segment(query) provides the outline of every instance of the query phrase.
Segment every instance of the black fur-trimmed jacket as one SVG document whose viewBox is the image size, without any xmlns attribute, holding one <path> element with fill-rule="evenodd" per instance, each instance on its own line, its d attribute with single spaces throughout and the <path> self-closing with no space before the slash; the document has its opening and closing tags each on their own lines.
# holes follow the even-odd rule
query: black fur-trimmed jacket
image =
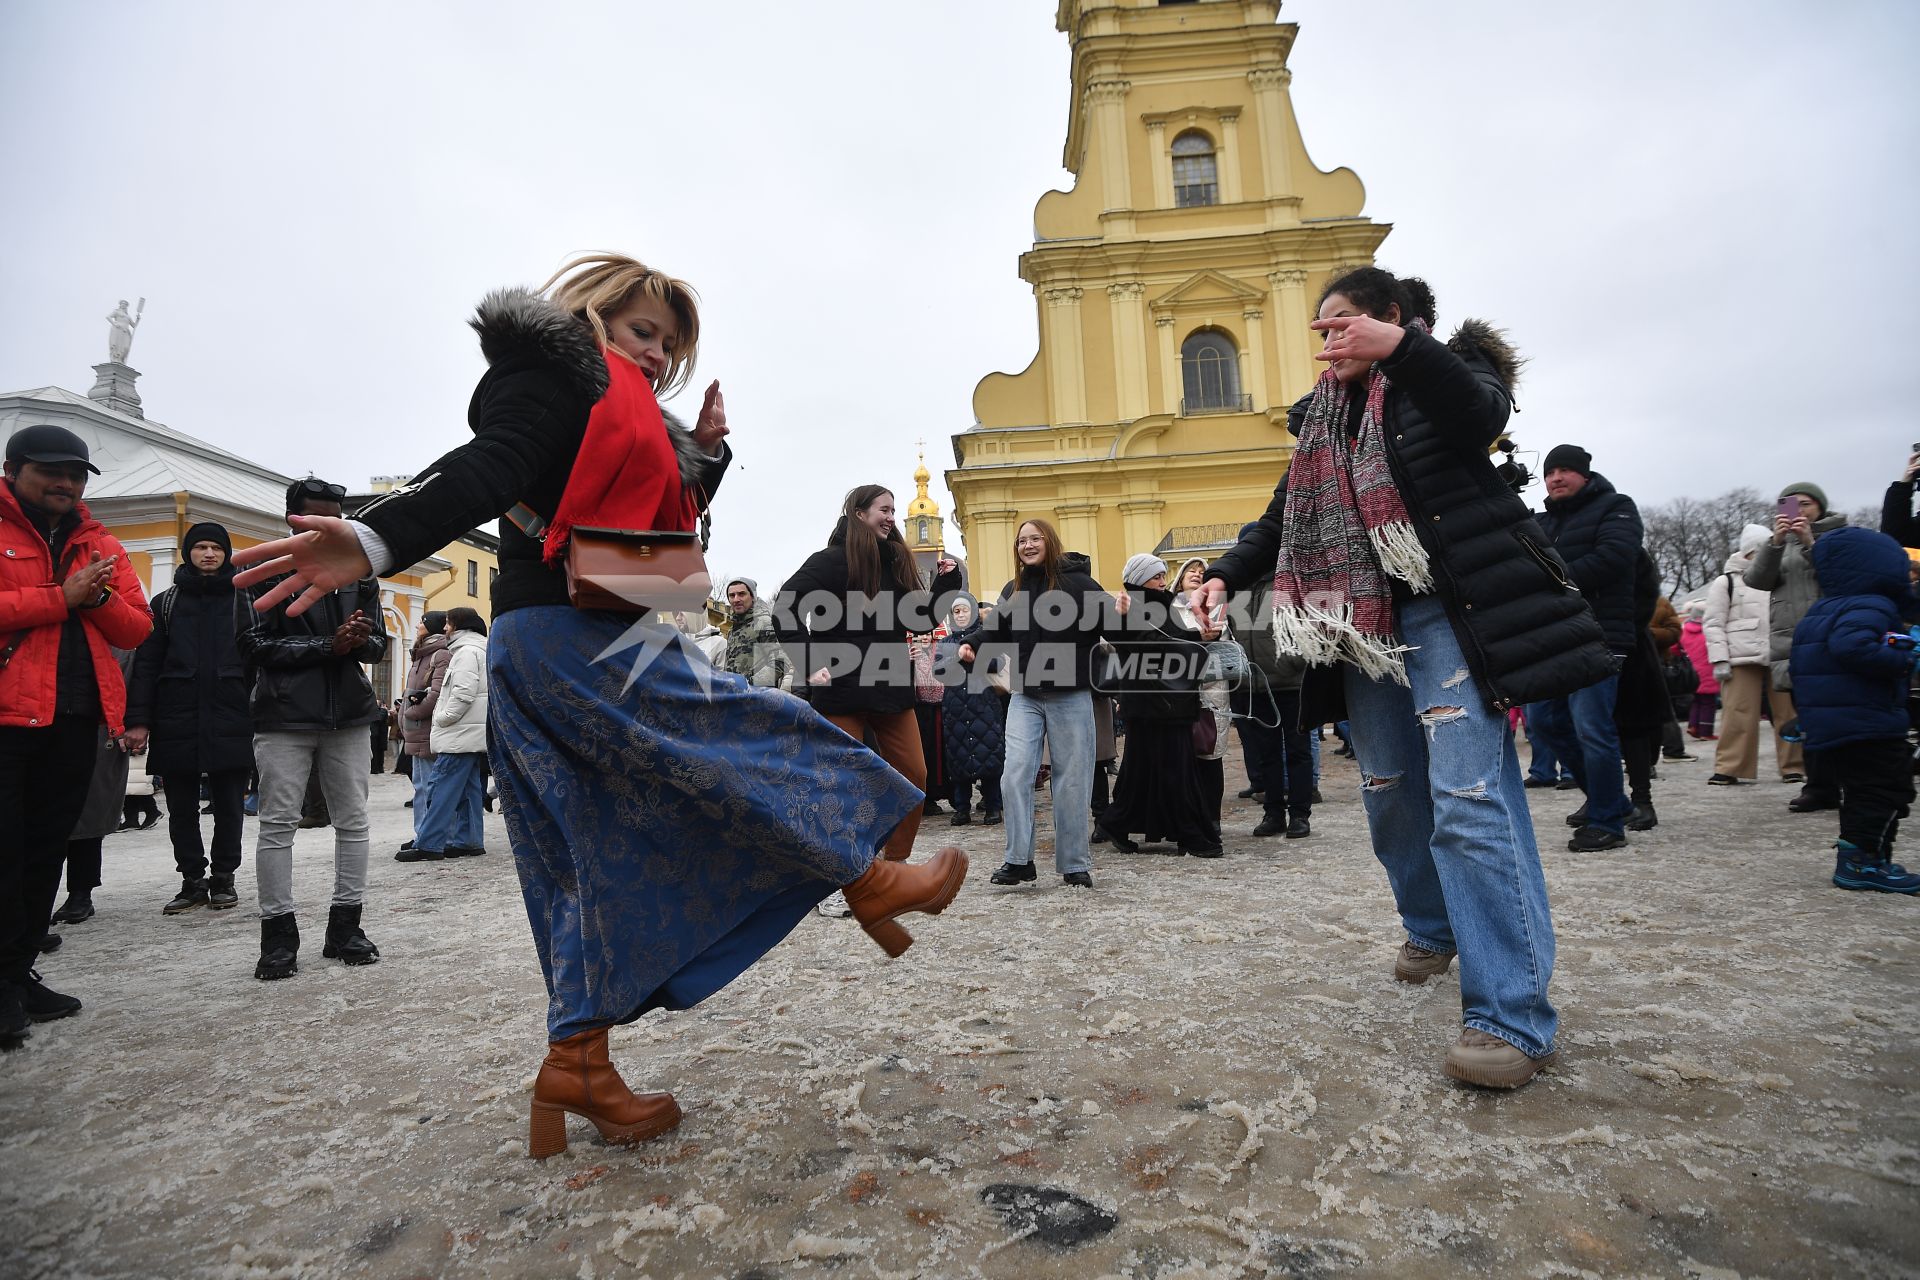
<svg viewBox="0 0 1920 1280">
<path fill-rule="evenodd" d="M 1637 650 L 1640 627 L 1636 618 L 1636 565 L 1644 546 L 1643 523 L 1632 499 L 1618 492 L 1606 478 L 1595 471 L 1579 491 L 1564 499 L 1546 499 L 1540 523 L 1576 584 L 1585 593 L 1614 654 L 1625 655 Z"/>
<path fill-rule="evenodd" d="M 472 395 L 467 418 L 474 438 L 437 459 L 405 485 L 374 500 L 353 517 L 379 533 L 401 568 L 433 554 L 456 538 L 522 503 L 549 519 L 558 506 L 582 442 L 591 409 L 607 388 L 606 358 L 587 324 L 527 289 L 497 290 L 484 297 L 471 321 L 489 366 Z M 491 590 L 494 617 L 520 607 L 568 604 L 563 571 L 542 564 L 542 545 L 510 521 L 500 518 L 500 573 Z M 724 445 L 718 459 L 704 456 L 684 426 L 669 413 L 666 417 L 684 485 L 697 486 L 711 499 L 732 456 Z"/>
<path fill-rule="evenodd" d="M 1476 686 L 1494 711 L 1570 693 L 1612 675 L 1615 665 L 1597 621 L 1526 506 L 1497 474 L 1488 451 L 1503 433 L 1511 410 L 1511 394 L 1521 361 L 1499 330 L 1470 319 L 1445 343 L 1411 328 L 1381 368 L 1388 378 L 1385 436 L 1391 470 L 1432 567 L 1436 593 L 1444 605 Z M 1210 566 L 1207 575 L 1238 591 L 1273 573 L 1282 536 L 1286 482 L 1283 476 L 1264 515 L 1235 547 Z M 1344 686 L 1341 668 L 1310 668 L 1302 688 L 1304 726 L 1344 719 Z M 1289 417 L 1297 435 L 1306 403 L 1304 398 Z"/>
</svg>

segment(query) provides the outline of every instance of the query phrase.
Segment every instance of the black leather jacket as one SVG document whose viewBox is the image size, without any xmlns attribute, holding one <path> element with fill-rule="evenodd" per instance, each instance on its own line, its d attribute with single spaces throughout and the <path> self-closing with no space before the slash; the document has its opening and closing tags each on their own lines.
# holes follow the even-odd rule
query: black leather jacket
<svg viewBox="0 0 1920 1280">
<path fill-rule="evenodd" d="M 369 578 L 334 592 L 297 617 L 288 617 L 284 604 L 264 613 L 253 612 L 252 605 L 282 579 L 275 578 L 236 594 L 236 608 L 251 615 L 252 625 L 236 629 L 235 643 L 241 658 L 256 669 L 250 705 L 254 731 L 321 731 L 368 725 L 386 715 L 361 666 L 380 663 L 388 650 L 377 580 Z M 376 628 L 365 643 L 347 655 L 333 653 L 333 635 L 355 610 L 363 611 Z"/>
</svg>

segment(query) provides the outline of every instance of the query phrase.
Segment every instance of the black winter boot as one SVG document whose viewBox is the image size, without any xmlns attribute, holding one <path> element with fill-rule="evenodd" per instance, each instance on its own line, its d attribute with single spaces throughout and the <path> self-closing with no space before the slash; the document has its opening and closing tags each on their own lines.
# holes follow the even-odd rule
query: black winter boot
<svg viewBox="0 0 1920 1280">
<path fill-rule="evenodd" d="M 76 890 L 69 893 L 61 907 L 53 913 L 52 921 L 56 923 L 76 924 L 91 918 L 95 913 L 90 890 Z"/>
<path fill-rule="evenodd" d="M 295 914 L 291 912 L 278 916 L 261 918 L 261 956 L 257 964 L 255 975 L 258 980 L 275 980 L 288 978 L 297 974 L 297 955 L 299 947 L 299 935 Z"/>
<path fill-rule="evenodd" d="M 208 905 L 213 910 L 225 910 L 234 908 L 239 904 L 233 876 L 216 874 L 211 876 L 208 885 Z"/>
<path fill-rule="evenodd" d="M 209 904 L 208 880 L 201 878 L 183 878 L 181 889 L 175 897 L 163 906 L 163 914 L 170 915 L 181 914 Z"/>
<path fill-rule="evenodd" d="M 379 951 L 360 928 L 362 904 L 344 905 L 331 905 L 322 956 L 326 958 L 337 958 L 349 966 L 371 965 L 379 960 Z"/>
</svg>

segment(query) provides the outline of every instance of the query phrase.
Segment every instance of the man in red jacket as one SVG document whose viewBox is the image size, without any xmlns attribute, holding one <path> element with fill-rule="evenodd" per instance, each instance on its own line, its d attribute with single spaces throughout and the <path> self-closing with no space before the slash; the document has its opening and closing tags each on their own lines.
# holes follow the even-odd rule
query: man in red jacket
<svg viewBox="0 0 1920 1280">
<path fill-rule="evenodd" d="M 144 594 L 122 547 L 80 502 L 90 474 L 99 474 L 81 437 L 56 425 L 33 425 L 14 432 L 5 445 L 4 485 L 0 487 L 0 1047 L 13 1048 L 29 1036 L 31 1023 L 74 1015 L 82 1008 L 78 999 L 48 989 L 31 968 L 56 896 L 68 836 L 80 815 L 93 774 L 98 726 L 104 721 L 114 736 L 124 733 L 125 684 L 112 648 L 136 649 L 153 625 Z"/>
</svg>

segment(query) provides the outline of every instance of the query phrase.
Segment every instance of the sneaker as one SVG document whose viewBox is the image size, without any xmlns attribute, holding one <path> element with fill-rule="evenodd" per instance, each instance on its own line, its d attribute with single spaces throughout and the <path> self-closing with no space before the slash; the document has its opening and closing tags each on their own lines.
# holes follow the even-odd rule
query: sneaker
<svg viewBox="0 0 1920 1280">
<path fill-rule="evenodd" d="M 89 890 L 79 890 L 69 894 L 59 909 L 53 913 L 52 919 L 53 923 L 72 924 L 79 923 L 91 918 L 96 913 Z"/>
<path fill-rule="evenodd" d="M 1403 943 L 1397 952 L 1393 969 L 1394 980 L 1415 985 L 1421 985 L 1430 978 L 1444 974 L 1454 962 L 1455 954 L 1431 951 L 1407 941 Z"/>
<path fill-rule="evenodd" d="M 989 879 L 991 884 L 1007 886 L 1033 882 L 1037 879 L 1037 871 L 1033 863 L 1015 864 L 1008 862 L 993 872 Z"/>
<path fill-rule="evenodd" d="M 225 910 L 237 907 L 239 901 L 236 890 L 233 875 L 215 875 L 210 878 L 208 885 L 208 905 L 211 910 Z"/>
<path fill-rule="evenodd" d="M 163 906 L 163 914 L 168 915 L 180 914 L 208 904 L 209 900 L 208 882 L 204 879 L 189 879 L 183 879 L 181 889 L 173 899 Z"/>
<path fill-rule="evenodd" d="M 831 918 L 849 918 L 852 914 L 852 910 L 841 891 L 835 890 L 817 905 L 816 912 L 821 916 Z"/>
<path fill-rule="evenodd" d="M 1589 811 L 1588 806 L 1584 804 L 1565 818 L 1567 826 L 1577 829 L 1586 825 Z"/>
<path fill-rule="evenodd" d="M 1781 774 L 1781 782 L 1785 784 L 1804 784 L 1806 779 L 1804 773 L 1794 772 Z"/>
<path fill-rule="evenodd" d="M 1284 824 L 1271 818 L 1264 818 L 1251 832 L 1251 836 L 1263 838 L 1281 835 L 1285 830 Z"/>
<path fill-rule="evenodd" d="M 1843 842 L 1837 850 L 1836 867 L 1832 877 L 1832 884 L 1844 889 L 1877 891 L 1912 895 L 1920 892 L 1920 876 L 1909 872 L 1901 865 L 1893 862 L 1868 860 L 1858 848 Z"/>
<path fill-rule="evenodd" d="M 1075 887 L 1089 889 L 1094 887 L 1090 873 L 1084 872 L 1076 872 L 1063 874 L 1063 884 L 1068 887 Z"/>
<path fill-rule="evenodd" d="M 1654 807 L 1650 803 L 1644 804 L 1636 803 L 1632 813 L 1624 824 L 1628 831 L 1646 831 L 1654 829 L 1659 823 Z"/>
<path fill-rule="evenodd" d="M 1715 773 L 1706 781 L 1708 786 L 1737 786 L 1742 785 L 1741 780 L 1730 775 Z"/>
<path fill-rule="evenodd" d="M 1540 1058 L 1531 1058 L 1507 1041 L 1473 1028 L 1464 1028 L 1457 1042 L 1448 1052 L 1445 1059 L 1444 1072 L 1449 1077 L 1482 1087 L 1508 1089 L 1516 1088 L 1526 1083 L 1543 1068 L 1558 1060 L 1555 1052 Z"/>
<path fill-rule="evenodd" d="M 1626 835 L 1595 826 L 1587 825 L 1576 830 L 1567 847 L 1571 852 L 1598 852 L 1624 847 L 1628 843 Z"/>
<path fill-rule="evenodd" d="M 34 1022 L 45 1022 L 77 1015 L 82 1009 L 82 1002 L 76 998 L 51 990 L 44 985 L 37 972 L 29 970 L 27 978 L 14 984 L 14 990 L 27 1017 Z"/>
</svg>

